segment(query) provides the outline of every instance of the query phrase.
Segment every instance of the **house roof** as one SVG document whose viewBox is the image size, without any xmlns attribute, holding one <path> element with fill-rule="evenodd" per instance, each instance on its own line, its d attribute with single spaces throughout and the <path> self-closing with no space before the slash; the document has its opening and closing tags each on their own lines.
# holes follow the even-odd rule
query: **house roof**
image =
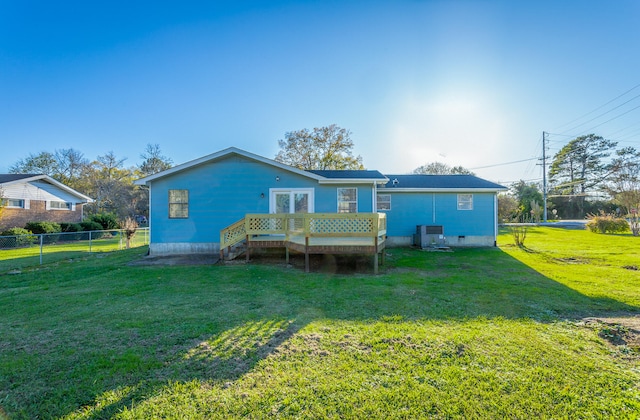
<svg viewBox="0 0 640 420">
<path fill-rule="evenodd" d="M 141 185 L 148 185 L 151 181 L 171 175 L 194 167 L 221 159 L 231 155 L 237 155 L 260 162 L 294 173 L 317 180 L 320 183 L 355 183 L 364 182 L 369 183 L 376 181 L 381 183 L 387 181 L 386 177 L 377 171 L 310 171 L 302 170 L 249 152 L 233 147 L 231 147 L 215 153 L 176 166 L 164 171 L 136 180 L 134 184 Z"/>
<path fill-rule="evenodd" d="M 321 176 L 327 180 L 321 180 L 320 183 L 337 183 L 335 182 L 345 183 L 364 182 L 369 183 L 374 182 L 381 184 L 388 182 L 388 178 L 386 177 L 378 171 L 374 170 L 308 170 L 306 171 Z"/>
<path fill-rule="evenodd" d="M 38 176 L 40 174 L 0 174 L 0 184 L 2 184 L 24 179 Z"/>
<path fill-rule="evenodd" d="M 46 182 L 76 197 L 82 202 L 90 203 L 94 201 L 93 199 L 71 188 L 47 175 L 41 174 L 0 174 L 0 186 L 9 185 L 16 183 L 24 183 L 38 181 Z"/>
<path fill-rule="evenodd" d="M 321 176 L 326 178 L 337 179 L 335 178 L 350 179 L 360 179 L 383 180 L 388 179 L 378 171 L 374 170 L 307 170 L 307 171 Z"/>
<path fill-rule="evenodd" d="M 401 191 L 441 191 L 445 190 L 454 191 L 498 191 L 507 190 L 507 188 L 499 184 L 471 175 L 434 175 L 413 174 L 409 175 L 385 175 L 390 181 L 379 189 Z"/>
</svg>

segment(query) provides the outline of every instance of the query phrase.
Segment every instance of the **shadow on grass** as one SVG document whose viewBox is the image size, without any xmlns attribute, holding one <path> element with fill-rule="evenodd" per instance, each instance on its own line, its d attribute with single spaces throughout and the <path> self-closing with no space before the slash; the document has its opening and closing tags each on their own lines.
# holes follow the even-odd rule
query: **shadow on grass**
<svg viewBox="0 0 640 420">
<path fill-rule="evenodd" d="M 223 388 L 247 373 L 310 322 L 328 319 L 365 322 L 406 321 L 423 319 L 453 321 L 478 317 L 531 318 L 544 322 L 607 313 L 640 312 L 638 307 L 607 297 L 589 297 L 546 277 L 500 250 L 462 250 L 451 253 L 434 253 L 394 248 L 390 253 L 384 273 L 378 276 L 362 273 L 334 274 L 328 264 L 322 272 L 305 275 L 299 268 L 255 262 L 248 265 L 180 267 L 127 267 L 118 259 L 105 259 L 103 271 L 94 266 L 95 260 L 70 265 L 71 276 L 59 287 L 54 276 L 46 288 L 20 291 L 18 286 L 28 286 L 30 276 L 20 279 L 4 276 L 0 288 L 0 304 L 11 314 L 0 321 L 5 341 L 0 347 L 0 359 L 14 360 L 15 370 L 8 361 L 0 370 L 0 389 L 12 389 L 11 395 L 0 390 L 0 401 L 12 401 L 3 408 L 13 416 L 29 418 L 74 415 L 83 418 L 107 418 L 136 403 L 157 396 L 169 383 L 203 381 Z M 92 265 L 92 276 L 75 279 L 83 264 Z M 34 313 L 47 313 L 47 318 L 33 321 Z M 119 389 L 122 395 L 106 397 Z"/>
</svg>

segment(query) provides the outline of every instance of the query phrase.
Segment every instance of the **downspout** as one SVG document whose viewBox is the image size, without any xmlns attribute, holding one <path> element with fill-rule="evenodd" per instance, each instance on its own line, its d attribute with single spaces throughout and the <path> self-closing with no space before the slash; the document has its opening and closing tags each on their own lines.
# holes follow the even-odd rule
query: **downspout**
<svg viewBox="0 0 640 420">
<path fill-rule="evenodd" d="M 373 181 L 372 196 L 372 213 L 376 213 L 378 212 L 377 207 L 377 185 L 376 181 Z"/>
<path fill-rule="evenodd" d="M 433 192 L 432 195 L 432 224 L 436 225 L 436 204 L 435 200 L 436 200 L 435 192 Z"/>
<path fill-rule="evenodd" d="M 494 247 L 497 247 L 498 223 L 498 219 L 497 208 L 498 203 L 497 202 L 498 198 L 497 197 L 497 193 L 495 193 L 494 196 L 494 207 L 493 211 L 494 215 Z"/>
</svg>

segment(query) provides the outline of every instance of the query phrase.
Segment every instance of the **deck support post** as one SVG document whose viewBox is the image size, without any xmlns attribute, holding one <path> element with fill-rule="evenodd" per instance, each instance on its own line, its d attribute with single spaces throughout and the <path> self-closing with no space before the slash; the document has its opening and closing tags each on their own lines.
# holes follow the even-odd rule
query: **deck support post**
<svg viewBox="0 0 640 420">
<path fill-rule="evenodd" d="M 378 273 L 378 252 L 374 253 L 374 274 L 377 275 Z"/>
<path fill-rule="evenodd" d="M 310 272 L 309 261 L 309 237 L 305 237 L 305 272 L 308 273 Z"/>
<path fill-rule="evenodd" d="M 285 249 L 286 259 L 286 263 L 288 266 L 290 259 L 290 254 L 288 245 Z"/>
<path fill-rule="evenodd" d="M 249 262 L 250 258 L 250 254 L 249 239 L 249 235 L 247 235 L 246 238 L 246 262 Z"/>
</svg>

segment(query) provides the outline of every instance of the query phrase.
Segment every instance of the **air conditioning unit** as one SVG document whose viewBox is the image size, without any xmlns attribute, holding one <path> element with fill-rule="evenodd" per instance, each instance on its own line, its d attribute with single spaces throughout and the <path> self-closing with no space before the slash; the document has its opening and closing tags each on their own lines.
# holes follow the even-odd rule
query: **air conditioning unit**
<svg viewBox="0 0 640 420">
<path fill-rule="evenodd" d="M 414 236 L 414 245 L 419 247 L 423 249 L 431 247 L 440 247 L 445 245 L 445 239 L 443 230 L 443 226 L 439 225 L 416 225 L 416 233 Z"/>
</svg>

